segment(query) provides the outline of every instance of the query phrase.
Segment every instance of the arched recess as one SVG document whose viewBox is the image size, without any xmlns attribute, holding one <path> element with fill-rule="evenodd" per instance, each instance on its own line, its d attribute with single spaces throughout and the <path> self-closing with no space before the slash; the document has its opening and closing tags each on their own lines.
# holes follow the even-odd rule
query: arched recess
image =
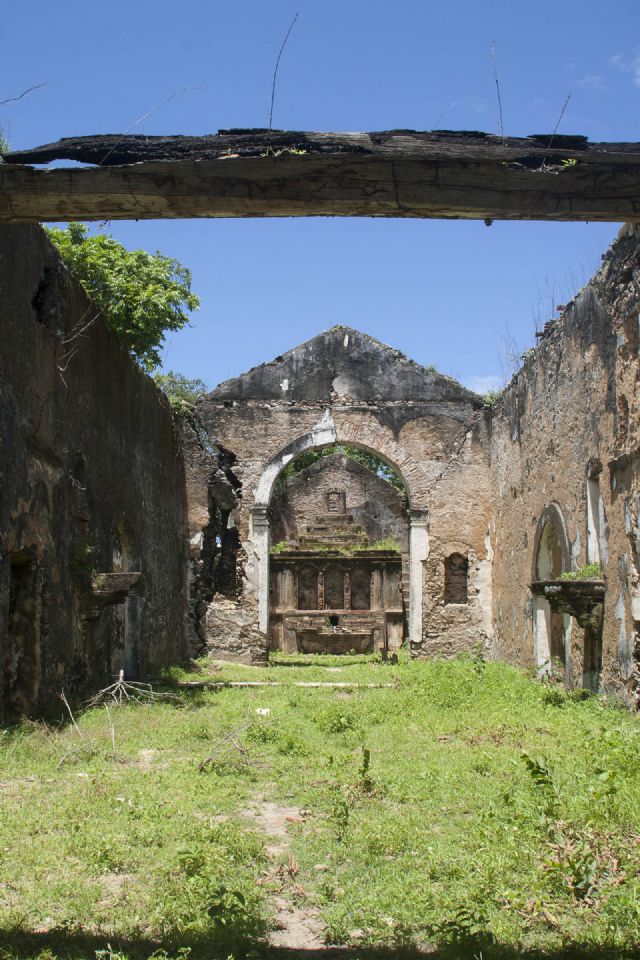
<svg viewBox="0 0 640 960">
<path fill-rule="evenodd" d="M 536 581 L 549 581 L 557 579 L 570 568 L 570 553 L 569 542 L 564 519 L 560 506 L 555 501 L 546 507 L 539 520 L 534 543 L 532 579 Z M 552 611 L 547 600 L 541 596 L 535 596 L 533 604 L 534 654 L 536 665 L 544 672 L 548 672 L 553 661 L 560 661 L 566 671 L 569 664 L 568 648 L 571 625 L 571 617 L 567 614 L 556 613 Z"/>
<path fill-rule="evenodd" d="M 275 484 L 282 470 L 301 454 L 308 451 L 338 444 L 344 444 L 361 449 L 385 461 L 394 471 L 402 481 L 409 510 L 408 563 L 409 597 L 405 599 L 408 610 L 408 632 L 410 645 L 422 643 L 423 586 L 424 563 L 429 556 L 428 511 L 426 504 L 421 503 L 407 480 L 392 451 L 363 444 L 349 436 L 340 435 L 328 408 L 321 420 L 311 432 L 296 439 L 286 446 L 266 464 L 256 487 L 251 515 L 251 539 L 256 558 L 255 579 L 255 589 L 258 605 L 258 622 L 260 631 L 267 635 L 269 612 L 269 522 L 268 511 Z"/>
</svg>

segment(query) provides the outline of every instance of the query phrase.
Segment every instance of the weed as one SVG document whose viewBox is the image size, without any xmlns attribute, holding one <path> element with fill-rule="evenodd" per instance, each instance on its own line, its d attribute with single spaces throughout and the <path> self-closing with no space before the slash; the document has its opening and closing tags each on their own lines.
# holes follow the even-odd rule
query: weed
<svg viewBox="0 0 640 960">
<path fill-rule="evenodd" d="M 326 733 L 344 733 L 358 728 L 358 721 L 356 715 L 352 712 L 337 704 L 328 707 L 319 712 L 315 718 L 319 728 Z"/>
<path fill-rule="evenodd" d="M 337 794 L 333 808 L 332 817 L 335 827 L 335 835 L 337 843 L 343 843 L 349 826 L 350 812 L 350 803 L 347 795 L 342 791 Z"/>
<path fill-rule="evenodd" d="M 364 747 L 362 749 L 362 762 L 359 773 L 358 787 L 365 793 L 371 793 L 375 790 L 375 785 L 370 772 L 371 752 L 368 748 Z"/>
<path fill-rule="evenodd" d="M 495 937 L 487 928 L 487 919 L 481 909 L 474 907 L 460 906 L 454 911 L 453 915 L 442 923 L 439 928 L 439 932 L 444 943 L 459 944 L 464 944 L 467 949 L 472 945 L 478 947 L 489 946 L 495 942 Z"/>
<path fill-rule="evenodd" d="M 490 408 L 494 406 L 502 395 L 502 391 L 495 390 L 493 391 L 489 391 L 483 395 L 482 399 L 485 407 L 489 407 Z"/>
<path fill-rule="evenodd" d="M 276 555 L 291 549 L 289 544 L 285 541 L 280 541 L 270 546 L 270 553 Z"/>
<path fill-rule="evenodd" d="M 548 687 L 544 692 L 542 698 L 542 702 L 547 705 L 559 707 L 564 707 L 568 701 L 568 696 L 565 690 L 559 687 Z"/>
<path fill-rule="evenodd" d="M 386 537 L 378 540 L 371 544 L 363 545 L 356 545 L 355 552 L 366 550 L 391 551 L 399 554 L 401 552 L 400 547 L 396 541 L 390 537 Z"/>
<path fill-rule="evenodd" d="M 599 563 L 592 563 L 583 566 L 575 571 L 568 571 L 561 574 L 559 579 L 567 581 L 584 580 L 598 580 L 602 579 L 602 570 Z"/>
</svg>

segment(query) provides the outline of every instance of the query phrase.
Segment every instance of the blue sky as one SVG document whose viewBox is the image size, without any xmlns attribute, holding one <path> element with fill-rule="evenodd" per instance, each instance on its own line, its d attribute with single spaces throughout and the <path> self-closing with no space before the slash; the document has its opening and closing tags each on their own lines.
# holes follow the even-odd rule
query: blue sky
<svg viewBox="0 0 640 960">
<path fill-rule="evenodd" d="M 516 136 L 553 131 L 567 95 L 572 95 L 558 132 L 586 134 L 591 140 L 640 140 L 640 5 L 637 0 L 539 0 L 534 5 L 494 0 L 450 0 L 449 4 L 406 0 L 252 0 L 112 1 L 102 4 L 76 0 L 33 0 L 28 4 L 5 4 L 0 23 L 0 101 L 42 81 L 48 85 L 0 109 L 0 122 L 14 149 L 33 146 L 66 136 L 114 132 L 199 134 L 227 127 L 266 126 L 274 61 L 293 15 L 300 13 L 279 67 L 273 127 L 305 130 L 474 129 L 499 133 L 497 101 L 490 47 L 494 41 L 506 134 Z M 508 355 L 531 345 L 536 322 L 543 322 L 589 278 L 618 228 L 616 224 L 497 223 L 352 219 L 251 220 L 112 222 L 108 230 L 128 246 L 162 251 L 189 266 L 202 304 L 190 327 L 168 338 L 163 365 L 215 385 L 339 322 L 355 326 L 481 391 L 496 385 L 510 370 Z M 141 124 L 135 120 L 162 104 Z"/>
</svg>

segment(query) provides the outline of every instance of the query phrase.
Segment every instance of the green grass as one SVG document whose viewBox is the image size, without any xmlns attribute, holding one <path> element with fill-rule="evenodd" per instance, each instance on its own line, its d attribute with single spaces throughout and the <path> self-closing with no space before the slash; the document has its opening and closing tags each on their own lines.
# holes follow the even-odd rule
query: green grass
<svg viewBox="0 0 640 960">
<path fill-rule="evenodd" d="M 192 958 L 271 955 L 260 943 L 270 924 L 269 894 L 283 879 L 269 880 L 264 838 L 243 814 L 259 795 L 310 811 L 303 823 L 290 825 L 291 846 L 300 869 L 289 895 L 318 908 L 333 941 L 357 943 L 357 957 L 435 943 L 446 957 L 619 957 L 640 955 L 640 726 L 637 718 L 598 698 L 579 699 L 534 681 L 506 665 L 467 660 L 385 665 L 373 657 L 305 658 L 299 666 L 285 666 L 281 660 L 265 670 L 226 665 L 212 678 L 284 679 L 286 686 L 182 693 L 180 702 L 92 709 L 79 718 L 80 731 L 25 722 L 0 736 L 0 958 L 94 957 L 100 949 L 128 957 L 145 957 L 162 948 L 172 957 L 189 947 Z M 394 688 L 341 690 L 294 687 L 295 680 L 317 679 L 396 684 Z M 233 730 L 244 753 L 220 739 Z M 199 763 L 216 749 L 214 761 L 201 773 Z"/>
</svg>

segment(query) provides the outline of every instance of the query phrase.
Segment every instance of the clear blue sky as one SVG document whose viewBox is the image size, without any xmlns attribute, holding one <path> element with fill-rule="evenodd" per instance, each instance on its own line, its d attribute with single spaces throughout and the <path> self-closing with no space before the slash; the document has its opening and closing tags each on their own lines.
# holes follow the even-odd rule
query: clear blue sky
<svg viewBox="0 0 640 960">
<path fill-rule="evenodd" d="M 0 26 L 0 100 L 44 80 L 48 86 L 0 109 L 0 120 L 14 149 L 76 135 L 125 131 L 166 98 L 178 94 L 130 132 L 200 134 L 227 127 L 266 126 L 272 73 L 279 47 L 296 10 L 300 14 L 280 64 L 273 127 L 305 130 L 474 129 L 498 132 L 498 112 L 490 50 L 495 40 L 506 133 L 514 136 L 553 131 L 568 93 L 572 96 L 558 132 L 587 134 L 592 140 L 640 140 L 640 3 L 636 0 L 539 0 L 531 5 L 508 0 L 451 0 L 447 3 L 410 0 L 246 0 L 242 4 L 212 0 L 111 0 L 107 4 L 75 0 L 4 4 Z M 589 278 L 618 228 L 614 225 L 452 222 L 352 219 L 112 222 L 109 230 L 131 248 L 140 246 L 176 257 L 193 270 L 193 287 L 203 300 L 190 328 L 168 339 L 164 365 L 214 384 L 276 355 L 337 322 L 352 325 L 481 390 L 496 384 L 504 372 L 501 343 L 505 338 L 523 349 L 532 343 L 535 319 L 543 320 Z"/>
</svg>

